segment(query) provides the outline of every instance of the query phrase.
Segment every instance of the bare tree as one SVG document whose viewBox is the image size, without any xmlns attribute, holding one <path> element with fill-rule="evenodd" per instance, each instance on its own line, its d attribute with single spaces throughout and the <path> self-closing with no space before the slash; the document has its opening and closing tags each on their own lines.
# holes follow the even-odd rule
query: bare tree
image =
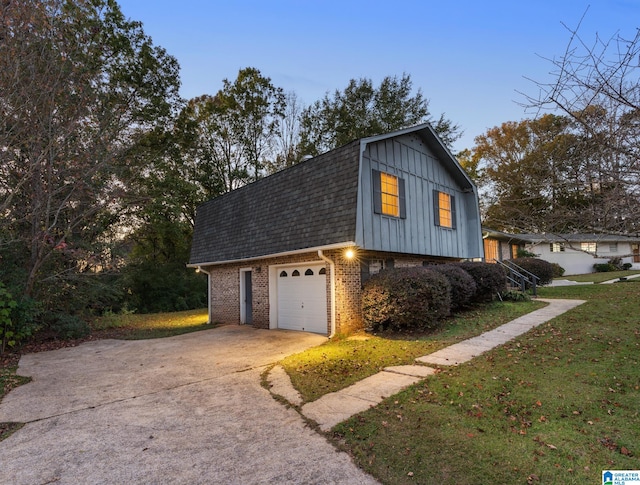
<svg viewBox="0 0 640 485">
<path fill-rule="evenodd" d="M 569 34 L 569 40 L 563 54 L 548 60 L 553 67 L 551 82 L 533 81 L 539 90 L 536 96 L 526 96 L 524 106 L 537 112 L 551 111 L 558 112 L 572 120 L 571 128 L 573 160 L 569 167 L 572 171 L 572 188 L 583 203 L 573 212 L 568 211 L 556 213 L 572 222 L 576 232 L 635 234 L 640 232 L 640 131 L 640 29 L 626 36 L 618 32 L 606 39 L 597 34 L 591 43 L 579 32 L 582 19 L 576 28 L 565 26 Z"/>
<path fill-rule="evenodd" d="M 285 107 L 274 140 L 274 151 L 273 162 L 269 163 L 267 168 L 270 173 L 289 167 L 299 162 L 301 158 L 304 154 L 299 153 L 300 133 L 300 117 L 304 108 L 295 92 L 291 91 L 285 94 Z"/>
</svg>

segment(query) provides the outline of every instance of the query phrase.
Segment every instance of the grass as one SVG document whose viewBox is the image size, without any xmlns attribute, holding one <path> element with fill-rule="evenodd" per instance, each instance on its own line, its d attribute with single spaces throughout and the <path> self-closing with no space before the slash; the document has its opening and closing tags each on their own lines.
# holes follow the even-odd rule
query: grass
<svg viewBox="0 0 640 485">
<path fill-rule="evenodd" d="M 337 442 L 352 455 L 360 466 L 383 483 L 392 484 L 436 483 L 449 484 L 503 483 L 562 484 L 600 483 L 602 469 L 638 469 L 640 452 L 639 402 L 640 398 L 640 281 L 619 284 L 548 288 L 540 289 L 541 297 L 586 299 L 587 303 L 460 367 L 444 367 L 436 374 L 334 428 L 333 435 Z"/>
<path fill-rule="evenodd" d="M 462 313 L 448 320 L 445 325 L 439 332 L 428 335 L 405 335 L 400 337 L 379 335 L 367 336 L 362 335 L 349 338 L 335 338 L 325 344 L 286 358 L 281 363 L 305 401 L 313 401 L 325 394 L 339 390 L 378 372 L 385 367 L 413 363 L 415 358 L 484 332 L 543 306 L 542 302 L 531 301 L 518 303 L 508 302 L 496 302 L 482 308 Z"/>
<path fill-rule="evenodd" d="M 16 375 L 17 365 L 12 365 L 7 367 L 0 367 L 0 399 L 11 390 L 30 381 L 32 378 Z M 1 441 L 7 438 L 12 434 L 23 426 L 23 423 L 4 423 L 0 422 L 0 441 Z"/>
<path fill-rule="evenodd" d="M 208 320 L 207 308 L 180 312 L 145 314 L 109 314 L 95 320 L 92 324 L 92 334 L 102 337 L 107 336 L 114 338 L 129 340 L 147 339 L 168 337 L 201 330 L 212 328 L 212 325 L 207 324 Z"/>
<path fill-rule="evenodd" d="M 601 283 L 601 282 L 619 278 L 622 277 L 627 277 L 636 274 L 640 273 L 640 271 L 634 270 L 628 270 L 626 271 L 602 272 L 579 275 L 568 276 L 559 278 L 557 279 L 567 279 L 572 281 L 581 282 L 586 282 Z"/>
</svg>

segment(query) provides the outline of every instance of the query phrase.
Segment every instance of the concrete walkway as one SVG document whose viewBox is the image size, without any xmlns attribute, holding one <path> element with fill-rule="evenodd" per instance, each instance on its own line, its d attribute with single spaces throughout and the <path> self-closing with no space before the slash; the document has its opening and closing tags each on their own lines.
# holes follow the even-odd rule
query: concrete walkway
<svg viewBox="0 0 640 485">
<path fill-rule="evenodd" d="M 601 283 L 602 284 L 611 284 L 616 283 L 621 281 L 621 279 L 620 278 L 616 278 L 614 279 L 608 280 Z M 623 277 L 627 280 L 631 279 L 638 278 L 640 277 L 640 273 L 638 274 L 637 274 L 626 276 Z"/>
<path fill-rule="evenodd" d="M 325 395 L 318 400 L 304 404 L 301 408 L 302 414 L 316 422 L 322 431 L 327 431 L 337 424 L 356 414 L 376 405 L 384 399 L 421 380 L 435 372 L 435 368 L 424 365 L 406 365 L 387 368 L 380 372 L 339 391 Z M 416 359 L 419 364 L 429 364 L 439 366 L 452 366 L 466 362 L 485 352 L 505 343 L 514 338 L 582 304 L 584 300 L 538 299 L 549 304 L 545 307 L 518 318 L 510 322 L 478 336 L 447 347 L 436 352 Z M 272 392 L 284 397 L 293 396 L 292 404 L 299 405 L 302 401 L 293 389 L 284 370 L 276 368 L 271 374 Z"/>
</svg>

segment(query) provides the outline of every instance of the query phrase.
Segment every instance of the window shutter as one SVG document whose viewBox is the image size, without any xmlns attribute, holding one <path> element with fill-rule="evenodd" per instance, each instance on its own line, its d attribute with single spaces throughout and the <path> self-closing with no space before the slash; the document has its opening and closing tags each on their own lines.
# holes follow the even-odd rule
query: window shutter
<svg viewBox="0 0 640 485">
<path fill-rule="evenodd" d="M 439 204 L 439 193 L 437 190 L 433 190 L 433 194 L 434 214 L 434 223 L 436 226 L 440 226 Z"/>
<path fill-rule="evenodd" d="M 380 172 L 376 170 L 372 170 L 372 175 L 374 207 L 374 213 L 378 214 L 382 214 L 382 200 L 381 183 L 381 179 Z"/>
<path fill-rule="evenodd" d="M 450 197 L 451 213 L 451 227 L 452 229 L 456 229 L 456 211 L 455 196 L 451 195 Z"/>
<path fill-rule="evenodd" d="M 401 178 L 398 178 L 399 201 L 399 210 L 400 218 L 406 219 L 406 208 L 405 185 L 405 180 Z"/>
</svg>

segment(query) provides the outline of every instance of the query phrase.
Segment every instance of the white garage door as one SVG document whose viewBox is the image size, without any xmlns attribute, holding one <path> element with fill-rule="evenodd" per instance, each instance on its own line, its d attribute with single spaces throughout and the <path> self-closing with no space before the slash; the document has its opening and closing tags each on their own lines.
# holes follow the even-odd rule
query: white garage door
<svg viewBox="0 0 640 485">
<path fill-rule="evenodd" d="M 277 291 L 278 297 L 278 327 L 280 328 L 327 334 L 328 328 L 326 286 L 326 270 L 324 264 L 311 263 L 292 267 L 284 267 L 278 270 L 278 287 Z"/>
</svg>

